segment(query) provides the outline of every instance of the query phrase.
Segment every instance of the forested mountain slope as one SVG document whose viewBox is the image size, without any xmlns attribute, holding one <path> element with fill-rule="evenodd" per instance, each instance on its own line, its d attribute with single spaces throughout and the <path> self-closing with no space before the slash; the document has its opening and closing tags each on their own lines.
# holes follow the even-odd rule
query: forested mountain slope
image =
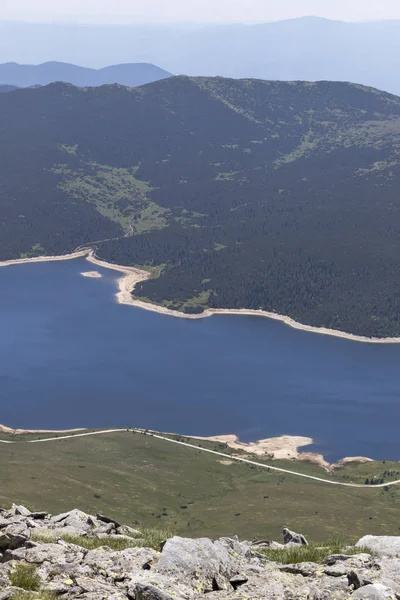
<svg viewBox="0 0 400 600">
<path fill-rule="evenodd" d="M 165 78 L 170 77 L 170 73 L 152 64 L 144 63 L 118 64 L 99 69 L 93 69 L 60 62 L 48 62 L 38 65 L 27 65 L 10 62 L 0 64 L 0 82 L 23 87 L 28 87 L 38 85 L 46 85 L 50 83 L 60 81 L 83 87 L 88 86 L 96 86 L 117 83 L 129 86 L 139 86 Z"/>
<path fill-rule="evenodd" d="M 400 335 L 400 239 L 399 232 L 400 98 L 368 88 L 344 83 L 294 83 L 176 77 L 131 90 L 117 85 L 83 89 L 64 84 L 0 94 L 0 259 L 70 251 L 83 242 L 110 239 L 98 244 L 98 255 L 117 263 L 154 266 L 160 276 L 145 283 L 135 293 L 159 303 L 189 311 L 200 311 L 203 307 L 262 308 L 290 315 L 303 323 L 327 326 L 366 335 Z"/>
</svg>

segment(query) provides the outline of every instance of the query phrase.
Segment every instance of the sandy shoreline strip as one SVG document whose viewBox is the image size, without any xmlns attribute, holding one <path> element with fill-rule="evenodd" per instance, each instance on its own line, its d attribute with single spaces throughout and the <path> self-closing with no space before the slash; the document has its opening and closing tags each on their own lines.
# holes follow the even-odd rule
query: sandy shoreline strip
<svg viewBox="0 0 400 600">
<path fill-rule="evenodd" d="M 81 272 L 80 275 L 87 278 L 92 278 L 99 279 L 103 277 L 99 272 L 95 271 L 91 271 L 89 272 Z"/>
<path fill-rule="evenodd" d="M 87 428 L 81 428 L 62 430 L 43 430 L 39 429 L 37 430 L 15 429 L 8 427 L 4 425 L 0 424 L 0 433 L 4 433 L 12 435 L 40 434 L 55 434 L 74 433 L 78 432 L 87 431 Z"/>
<path fill-rule="evenodd" d="M 234 434 L 207 437 L 189 436 L 193 439 L 223 443 L 235 450 L 243 451 L 256 456 L 268 456 L 274 460 L 302 460 L 311 462 L 329 470 L 331 467 L 330 463 L 325 460 L 323 455 L 311 452 L 300 452 L 299 448 L 313 444 L 313 439 L 308 437 L 283 435 L 278 437 L 263 439 L 253 442 L 244 443 Z"/>
<path fill-rule="evenodd" d="M 30 258 L 24 258 L 12 260 L 4 261 L 0 262 L 0 267 L 4 267 L 22 264 L 41 262 L 58 261 L 75 259 L 81 257 L 87 256 L 89 251 L 87 250 L 82 250 L 73 253 L 64 255 L 48 256 L 42 256 Z"/>
<path fill-rule="evenodd" d="M 247 452 L 253 455 L 264 456 L 268 455 L 272 460 L 283 460 L 306 461 L 317 465 L 329 471 L 342 467 L 353 462 L 364 463 L 375 461 L 367 457 L 347 457 L 342 459 L 335 464 L 328 463 L 322 454 L 306 451 L 299 452 L 300 448 L 314 443 L 312 438 L 300 436 L 283 435 L 278 437 L 269 438 L 247 443 L 241 442 L 237 436 L 233 434 L 207 437 L 187 436 L 194 439 L 217 442 L 226 443 L 230 448 Z"/>
<path fill-rule="evenodd" d="M 125 274 L 118 281 L 119 292 L 116 294 L 118 303 L 136 307 L 161 314 L 181 318 L 195 320 L 206 318 L 216 315 L 242 315 L 262 317 L 280 321 L 295 329 L 326 335 L 363 343 L 394 344 L 400 344 L 400 337 L 380 338 L 361 336 L 327 328 L 307 325 L 298 322 L 288 316 L 262 310 L 250 309 L 207 309 L 203 312 L 199 314 L 188 314 L 144 301 L 138 300 L 132 297 L 132 293 L 137 284 L 150 278 L 150 273 L 133 267 L 125 267 L 121 265 L 114 265 L 98 259 L 91 253 L 86 259 L 100 266 L 113 269 Z"/>
<path fill-rule="evenodd" d="M 327 328 L 307 325 L 298 322 L 288 316 L 262 310 L 250 309 L 207 309 L 202 313 L 193 315 L 180 312 L 147 302 L 135 299 L 131 295 L 138 283 L 145 281 L 152 276 L 149 272 L 133 267 L 113 264 L 95 257 L 93 250 L 86 249 L 69 254 L 58 256 L 45 256 L 12 260 L 0 262 L 0 267 L 36 262 L 40 262 L 64 260 L 69 260 L 85 256 L 88 261 L 101 267 L 114 270 L 123 274 L 118 280 L 118 286 L 119 290 L 116 296 L 118 303 L 136 307 L 161 314 L 190 320 L 207 318 L 216 315 L 242 315 L 262 317 L 280 321 L 295 329 L 345 339 L 356 342 L 380 344 L 400 344 L 400 337 L 377 338 L 357 335 Z"/>
</svg>

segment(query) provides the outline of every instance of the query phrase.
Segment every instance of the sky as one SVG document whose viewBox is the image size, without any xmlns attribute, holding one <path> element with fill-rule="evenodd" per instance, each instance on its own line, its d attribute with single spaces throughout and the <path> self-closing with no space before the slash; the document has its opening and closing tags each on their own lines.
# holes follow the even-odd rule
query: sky
<svg viewBox="0 0 400 600">
<path fill-rule="evenodd" d="M 0 0 L 0 20 L 51 21 L 73 21 L 89 23 L 183 23 L 264 22 L 311 15 L 350 21 L 359 21 L 389 19 L 400 19 L 400 0 L 111 0 Z"/>
</svg>

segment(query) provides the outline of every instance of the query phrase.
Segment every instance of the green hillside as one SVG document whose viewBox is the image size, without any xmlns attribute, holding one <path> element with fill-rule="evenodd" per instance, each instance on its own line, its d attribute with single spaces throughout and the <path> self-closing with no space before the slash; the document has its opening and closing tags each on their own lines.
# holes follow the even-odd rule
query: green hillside
<svg viewBox="0 0 400 600">
<path fill-rule="evenodd" d="M 356 488 L 337 486 L 223 459 L 148 436 L 126 432 L 96 436 L 72 438 L 42 443 L 24 443 L 25 436 L 12 445 L 1 444 L 0 478 L 3 484 L 0 489 L 0 506 L 18 502 L 39 510 L 45 505 L 52 511 L 66 511 L 76 504 L 86 511 L 107 514 L 134 526 L 167 529 L 180 535 L 195 536 L 237 535 L 243 539 L 266 538 L 280 539 L 282 526 L 295 526 L 313 541 L 321 541 L 340 537 L 350 543 L 365 534 L 397 535 L 399 528 L 400 487 L 371 488 Z M 300 461 L 271 461 L 246 454 L 245 458 L 342 483 L 365 483 L 366 479 L 390 482 L 399 478 L 399 464 L 386 462 L 353 463 L 330 474 L 315 465 Z M 238 454 L 224 445 L 188 439 L 190 443 L 222 452 Z M 0 436 L 9 441 L 16 441 L 15 436 Z"/>
<path fill-rule="evenodd" d="M 138 88 L 115 86 L 81 89 L 65 84 L 14 91 L 0 96 L 0 259 L 70 251 L 80 244 L 95 240 L 99 256 L 116 263 L 153 266 L 159 276 L 145 283 L 134 293 L 151 301 L 182 310 L 201 312 L 206 306 L 274 310 L 311 325 L 321 325 L 365 335 L 385 336 L 400 335 L 400 245 L 399 232 L 400 98 L 358 85 L 326 82 L 315 83 L 175 77 Z"/>
</svg>

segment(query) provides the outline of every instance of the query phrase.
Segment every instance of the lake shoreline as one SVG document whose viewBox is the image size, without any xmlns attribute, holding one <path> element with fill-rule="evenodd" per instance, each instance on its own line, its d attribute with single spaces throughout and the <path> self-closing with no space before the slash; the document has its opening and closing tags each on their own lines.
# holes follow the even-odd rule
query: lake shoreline
<svg viewBox="0 0 400 600">
<path fill-rule="evenodd" d="M 315 441 L 311 438 L 301 436 L 283 435 L 276 437 L 268 438 L 246 443 L 240 441 L 236 434 L 228 434 L 205 437 L 172 433 L 165 433 L 149 430 L 149 433 L 159 434 L 186 438 L 191 440 L 215 442 L 225 444 L 231 449 L 274 460 L 302 461 L 309 462 L 324 469 L 329 473 L 352 462 L 363 463 L 376 461 L 370 458 L 360 456 L 354 457 L 346 457 L 335 463 L 328 463 L 322 454 L 306 451 L 299 451 L 301 447 L 312 445 Z M 93 434 L 109 433 L 111 431 L 93 430 L 86 428 L 80 428 L 61 430 L 51 429 L 47 430 L 35 429 L 16 429 L 0 424 L 0 433 L 16 436 L 22 436 L 35 434 L 56 435 L 64 434 L 72 439 L 76 433 L 80 438 L 82 434 L 94 435 Z M 120 428 L 116 431 L 122 432 L 135 430 Z M 55 440 L 58 438 L 50 438 Z"/>
<path fill-rule="evenodd" d="M 361 456 L 353 457 L 346 457 L 340 460 L 336 463 L 328 463 L 322 454 L 308 451 L 300 451 L 300 448 L 314 444 L 314 440 L 308 437 L 289 435 L 283 435 L 276 437 L 267 438 L 245 443 L 240 441 L 238 436 L 234 434 L 219 435 L 207 437 L 193 436 L 184 436 L 190 439 L 216 442 L 226 444 L 230 449 L 242 451 L 261 457 L 268 457 L 272 460 L 279 460 L 300 461 L 309 462 L 323 468 L 329 473 L 348 464 L 354 462 L 360 463 L 375 462 L 373 459 Z"/>
<path fill-rule="evenodd" d="M 308 325 L 298 322 L 289 316 L 257 309 L 208 309 L 198 314 L 189 314 L 169 309 L 165 307 L 133 298 L 132 294 L 137 284 L 151 278 L 151 273 L 138 268 L 114 264 L 96 257 L 93 250 L 85 249 L 69 254 L 54 256 L 44 256 L 11 260 L 0 262 L 0 267 L 39 262 L 70 260 L 85 257 L 87 261 L 104 268 L 114 270 L 123 274 L 118 280 L 118 286 L 119 290 L 116 295 L 117 303 L 132 306 L 160 314 L 186 319 L 195 320 L 202 319 L 218 315 L 230 315 L 255 316 L 280 321 L 292 328 L 303 331 L 340 338 L 356 342 L 374 344 L 400 344 L 400 337 L 394 337 L 380 338 L 363 336 L 327 328 Z"/>
<path fill-rule="evenodd" d="M 43 429 L 37 429 L 33 430 L 16 428 L 16 429 L 0 424 L 0 433 L 3 433 L 16 436 L 20 435 L 37 434 L 71 434 L 81 432 L 86 432 L 90 430 L 87 428 L 59 429 L 61 430 Z"/>
<path fill-rule="evenodd" d="M 87 260 L 101 267 L 108 268 L 124 273 L 123 277 L 119 278 L 118 283 L 119 291 L 116 295 L 118 303 L 139 308 L 160 314 L 186 319 L 197 320 L 211 317 L 217 315 L 229 315 L 256 316 L 280 321 L 294 329 L 345 339 L 352 341 L 364 343 L 385 344 L 400 344 L 400 337 L 395 337 L 381 338 L 362 336 L 327 328 L 308 325 L 298 322 L 289 316 L 267 311 L 254 309 L 207 309 L 201 313 L 197 314 L 189 314 L 181 312 L 177 310 L 172 310 L 162 306 L 131 297 L 135 288 L 138 283 L 148 280 L 152 276 L 149 272 L 133 267 L 126 267 L 122 265 L 116 265 L 97 258 L 92 252 L 87 258 Z"/>
</svg>

